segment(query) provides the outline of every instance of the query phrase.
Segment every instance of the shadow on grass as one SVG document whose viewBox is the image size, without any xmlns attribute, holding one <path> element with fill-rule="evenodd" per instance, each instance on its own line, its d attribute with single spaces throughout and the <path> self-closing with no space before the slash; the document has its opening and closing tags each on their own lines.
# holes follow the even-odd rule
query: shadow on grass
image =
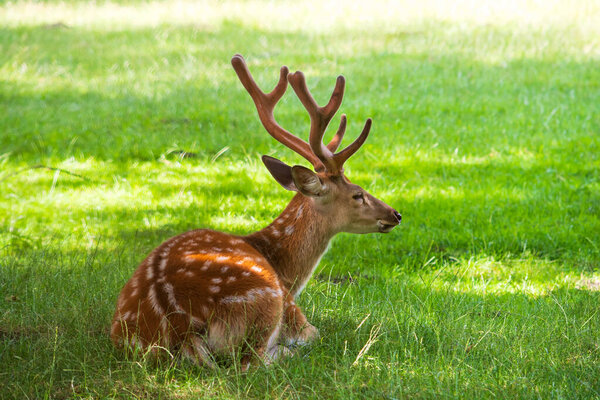
<svg viewBox="0 0 600 400">
<path fill-rule="evenodd" d="M 402 162 L 376 163 L 367 175 L 356 170 L 362 177 L 358 182 L 377 196 L 380 190 L 385 192 L 395 182 L 404 182 L 404 187 L 387 193 L 383 199 L 403 213 L 403 223 L 389 235 L 345 236 L 337 240 L 325 260 L 362 265 L 371 261 L 380 265 L 380 272 L 398 266 L 410 270 L 421 269 L 431 256 L 443 260 L 486 255 L 498 258 L 517 257 L 525 251 L 547 260 L 560 260 L 566 268 L 576 271 L 591 271 L 597 267 L 598 247 L 592 232 L 600 231 L 600 195 L 594 188 L 598 173 L 590 168 L 564 175 L 567 179 L 556 179 L 556 171 L 549 168 L 545 161 L 534 161 L 523 167 L 499 160 L 487 160 L 475 165 L 434 161 L 406 160 Z M 105 185 L 93 185 L 71 177 L 60 181 L 54 191 L 74 197 L 68 210 L 56 210 L 56 217 L 63 215 L 76 220 L 90 217 L 94 234 L 104 236 L 112 243 L 128 243 L 141 240 L 143 251 L 139 256 L 139 261 L 155 246 L 167 238 L 191 229 L 209 228 L 243 235 L 262 228 L 278 215 L 291 196 L 273 182 L 257 189 L 252 178 L 243 173 L 223 172 L 208 176 L 190 177 L 186 171 L 176 171 L 156 163 L 157 174 L 165 171 L 176 175 L 165 177 L 138 176 L 136 171 L 130 172 L 129 180 L 144 179 L 144 196 L 152 194 L 159 200 L 150 206 L 121 201 L 116 204 L 102 204 L 86 199 L 79 205 L 77 195 L 88 190 L 111 190 Z M 49 174 L 32 180 L 31 184 L 37 187 L 50 187 L 54 177 Z M 63 225 L 46 227 L 46 236 L 62 236 Z M 6 227 L 3 231 L 19 240 L 19 231 Z M 371 189 L 369 181 L 373 175 L 382 176 Z M 39 244 L 38 237 L 22 237 Z M 360 250 L 361 256 L 356 259 L 349 258 Z M 159 221 L 148 227 L 147 220 Z M 191 198 L 181 193 L 191 193 Z M 219 171 L 218 162 L 214 168 Z"/>
</svg>

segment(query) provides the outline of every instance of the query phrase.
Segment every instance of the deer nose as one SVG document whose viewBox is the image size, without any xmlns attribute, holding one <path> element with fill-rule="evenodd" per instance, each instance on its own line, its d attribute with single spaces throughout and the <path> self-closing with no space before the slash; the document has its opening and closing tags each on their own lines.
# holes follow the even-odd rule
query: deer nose
<svg viewBox="0 0 600 400">
<path fill-rule="evenodd" d="M 393 213 L 396 218 L 399 224 L 401 222 L 402 218 L 401 214 L 398 211 L 394 210 L 393 209 Z"/>
</svg>

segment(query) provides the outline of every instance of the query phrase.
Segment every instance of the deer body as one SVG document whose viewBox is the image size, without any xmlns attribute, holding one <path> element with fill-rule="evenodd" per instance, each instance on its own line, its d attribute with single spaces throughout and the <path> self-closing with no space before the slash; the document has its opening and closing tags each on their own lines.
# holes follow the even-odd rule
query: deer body
<svg viewBox="0 0 600 400">
<path fill-rule="evenodd" d="M 309 160 L 318 172 L 299 166 L 290 167 L 278 160 L 263 155 L 263 161 L 273 176 L 284 188 L 298 192 L 278 218 L 265 228 L 247 236 L 237 236 L 205 229 L 191 231 L 171 238 L 155 249 L 139 266 L 120 293 L 111 329 L 111 338 L 115 344 L 144 349 L 179 349 L 183 355 L 199 363 L 213 365 L 212 356 L 239 347 L 243 350 L 242 365 L 246 370 L 254 356 L 269 361 L 289 352 L 281 343 L 308 342 L 318 335 L 317 329 L 311 325 L 294 301 L 307 283 L 333 236 L 340 232 L 388 232 L 400 222 L 401 217 L 395 210 L 348 181 L 343 173 L 342 164 L 364 143 L 370 127 L 370 119 L 357 140 L 339 153 L 333 154 L 345 131 L 345 115 L 334 139 L 325 147 L 321 141 L 326 126 L 341 103 L 343 80 L 339 78 L 331 100 L 326 107 L 319 108 L 306 89 L 303 76 L 299 72 L 288 75 L 287 68 L 282 68 L 280 80 L 273 93 L 265 94 L 258 89 L 241 57 L 236 55 L 232 61 L 240 79 L 255 101 L 261 121 L 271 135 Z M 274 106 L 285 90 L 288 79 L 311 116 L 310 145 L 279 127 L 272 116 Z"/>
<path fill-rule="evenodd" d="M 274 332 L 268 328 L 284 326 L 283 338 L 286 342 L 307 341 L 315 332 L 293 300 L 308 280 L 333 235 L 315 221 L 310 203 L 297 194 L 282 214 L 263 230 L 245 237 L 232 235 L 205 229 L 191 231 L 171 238 L 155 249 L 139 266 L 120 294 L 111 333 L 116 344 L 123 342 L 123 333 L 129 333 L 126 344 L 143 348 L 155 345 L 167 348 L 180 348 L 187 357 L 211 364 L 208 354 L 226 351 L 243 342 L 248 337 L 259 336 L 263 339 Z M 265 321 L 265 333 L 249 331 L 259 329 L 255 321 Z M 275 351 L 278 337 L 266 342 L 271 351 Z"/>
</svg>

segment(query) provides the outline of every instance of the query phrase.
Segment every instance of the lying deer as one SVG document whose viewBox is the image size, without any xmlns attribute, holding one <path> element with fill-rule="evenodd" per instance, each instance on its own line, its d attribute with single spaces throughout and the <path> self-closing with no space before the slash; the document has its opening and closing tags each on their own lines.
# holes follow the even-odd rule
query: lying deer
<svg viewBox="0 0 600 400">
<path fill-rule="evenodd" d="M 157 348 L 178 349 L 194 362 L 214 366 L 213 356 L 235 348 L 241 349 L 243 371 L 257 358 L 269 362 L 290 351 L 280 343 L 307 343 L 318 337 L 318 330 L 310 324 L 295 302 L 313 273 L 333 236 L 340 232 L 365 233 L 378 232 L 387 233 L 400 223 L 401 217 L 398 212 L 347 179 L 342 166 L 365 142 L 371 127 L 371 119 L 367 120 L 361 134 L 353 143 L 336 153 L 346 129 L 346 116 L 342 115 L 339 130 L 326 146 L 322 141 L 325 130 L 342 102 L 345 80 L 339 75 L 329 103 L 324 107 L 319 107 L 308 90 L 303 72 L 288 73 L 287 67 L 281 67 L 279 82 L 271 93 L 263 93 L 254 81 L 242 56 L 236 54 L 231 61 L 236 73 L 255 103 L 260 120 L 269 134 L 312 164 L 315 172 L 302 166 L 290 166 L 272 157 L 262 156 L 263 162 L 276 181 L 286 189 L 297 193 L 281 214 L 264 229 L 246 236 L 238 236 L 206 229 L 194 230 L 169 239 L 152 251 L 140 265 L 120 293 L 111 331 L 114 344 L 153 350 Z M 273 115 L 274 107 L 286 91 L 288 81 L 310 116 L 310 134 L 308 143 L 287 131 L 276 122 Z"/>
</svg>

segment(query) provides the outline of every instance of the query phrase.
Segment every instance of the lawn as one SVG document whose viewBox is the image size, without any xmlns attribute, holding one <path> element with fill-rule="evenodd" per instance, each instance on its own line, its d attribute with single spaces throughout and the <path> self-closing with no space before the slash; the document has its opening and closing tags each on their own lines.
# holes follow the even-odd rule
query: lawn
<svg viewBox="0 0 600 400">
<path fill-rule="evenodd" d="M 600 3 L 595 1 L 369 2 L 338 4 L 332 1 L 62 2 L 0 2 L 0 398 L 140 398 L 144 399 L 333 398 L 532 398 L 555 399 L 600 398 Z M 310 321 L 322 331 L 320 340 L 279 363 L 241 374 L 237 365 L 208 370 L 174 358 L 161 360 L 123 354 L 112 347 L 108 333 L 118 293 L 139 262 L 161 241 L 190 229 L 205 227 L 241 234 L 260 229 L 276 217 L 292 196 L 272 179 L 260 161 L 262 153 L 307 166 L 306 162 L 271 138 L 261 126 L 252 103 L 228 62 L 234 53 L 243 54 L 261 87 L 273 87 L 282 64 L 305 72 L 310 89 L 322 105 L 327 100 L 338 74 L 346 76 L 347 90 L 341 110 L 350 118 L 346 144 L 361 131 L 363 121 L 371 116 L 375 123 L 366 145 L 345 165 L 348 177 L 403 213 L 402 225 L 387 235 L 337 235 L 299 301 Z M 275 112 L 281 125 L 307 138 L 309 120 L 290 88 Z"/>
</svg>

